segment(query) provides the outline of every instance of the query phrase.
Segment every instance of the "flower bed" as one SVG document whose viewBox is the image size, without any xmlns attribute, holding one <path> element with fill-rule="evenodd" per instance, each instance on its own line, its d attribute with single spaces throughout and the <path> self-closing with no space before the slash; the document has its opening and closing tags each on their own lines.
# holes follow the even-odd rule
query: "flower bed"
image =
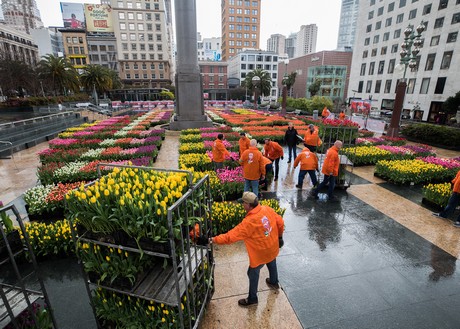
<svg viewBox="0 0 460 329">
<path fill-rule="evenodd" d="M 447 204 L 451 194 L 452 189 L 450 183 L 441 183 L 439 184 L 430 184 L 423 186 L 422 191 L 425 199 L 443 209 Z"/>
<path fill-rule="evenodd" d="M 376 163 L 375 174 L 393 183 L 399 184 L 403 184 L 414 183 L 412 184 L 427 183 L 437 181 L 446 181 L 451 173 L 446 169 L 439 165 L 429 163 L 416 159 L 414 160 L 394 160 L 396 161 L 382 160 Z"/>
</svg>

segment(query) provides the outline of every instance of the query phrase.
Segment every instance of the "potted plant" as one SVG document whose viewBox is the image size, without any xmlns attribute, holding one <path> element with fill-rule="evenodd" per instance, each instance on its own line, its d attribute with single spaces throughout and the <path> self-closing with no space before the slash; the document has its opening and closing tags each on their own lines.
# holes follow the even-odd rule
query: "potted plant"
<svg viewBox="0 0 460 329">
<path fill-rule="evenodd" d="M 0 224 L 2 227 L 3 234 L 0 235 L 0 262 L 2 262 L 9 257 L 7 243 L 10 247 L 12 252 L 14 253 L 18 251 L 22 248 L 22 243 L 19 232 L 14 226 L 12 220 L 7 213 L 8 207 L 3 207 L 3 203 L 4 202 L 0 201 Z"/>
</svg>

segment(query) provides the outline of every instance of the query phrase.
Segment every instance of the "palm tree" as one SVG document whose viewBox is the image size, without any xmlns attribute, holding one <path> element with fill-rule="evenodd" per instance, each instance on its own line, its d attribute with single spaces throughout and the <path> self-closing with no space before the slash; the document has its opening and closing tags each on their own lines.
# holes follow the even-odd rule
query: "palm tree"
<svg viewBox="0 0 460 329">
<path fill-rule="evenodd" d="M 290 90 L 294 84 L 296 79 L 297 73 L 298 72 L 293 71 L 287 76 L 285 80 L 285 84 L 287 88 L 288 92 L 288 94 L 290 94 Z"/>
<path fill-rule="evenodd" d="M 63 57 L 58 57 L 51 54 L 44 55 L 38 66 L 39 78 L 44 80 L 49 83 L 52 87 L 55 97 L 62 92 L 65 96 L 66 90 L 79 91 L 80 85 L 77 71 L 72 65 L 69 60 Z"/>
<path fill-rule="evenodd" d="M 270 95 L 272 86 L 272 80 L 269 72 L 266 71 L 261 69 L 255 69 L 247 74 L 245 79 L 244 82 L 245 86 L 252 92 L 254 92 L 255 87 L 252 80 L 254 76 L 260 77 L 260 81 L 257 85 L 257 90 L 260 90 L 261 94 L 264 95 Z"/>
<path fill-rule="evenodd" d="M 88 93 L 92 92 L 94 88 L 98 94 L 104 93 L 112 88 L 112 80 L 108 69 L 100 65 L 89 65 L 85 67 L 84 72 L 80 75 L 80 79 L 83 86 Z"/>
</svg>

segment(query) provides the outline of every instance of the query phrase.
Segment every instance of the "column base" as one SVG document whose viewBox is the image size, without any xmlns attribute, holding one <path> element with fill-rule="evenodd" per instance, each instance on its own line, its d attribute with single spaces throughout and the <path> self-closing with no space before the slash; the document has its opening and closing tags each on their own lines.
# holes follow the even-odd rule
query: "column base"
<svg viewBox="0 0 460 329">
<path fill-rule="evenodd" d="M 389 127 L 391 128 L 388 128 L 387 132 L 387 136 L 392 137 L 394 138 L 399 137 L 399 127 L 393 128 Z"/>
<path fill-rule="evenodd" d="M 180 121 L 176 121 L 170 122 L 169 129 L 179 131 L 185 129 L 192 129 L 197 128 L 212 127 L 214 122 L 210 121 L 203 121 L 205 120 L 199 121 L 182 120 Z"/>
</svg>

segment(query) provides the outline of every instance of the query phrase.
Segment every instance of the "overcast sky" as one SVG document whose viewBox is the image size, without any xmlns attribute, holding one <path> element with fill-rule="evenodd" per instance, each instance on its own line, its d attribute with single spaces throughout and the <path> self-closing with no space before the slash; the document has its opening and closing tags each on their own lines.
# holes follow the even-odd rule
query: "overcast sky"
<svg viewBox="0 0 460 329">
<path fill-rule="evenodd" d="M 317 51 L 326 50 L 332 50 L 336 48 L 341 4 L 341 0 L 262 0 L 261 23 L 261 32 L 260 45 L 261 49 L 266 49 L 266 43 L 271 34 L 282 34 L 286 36 L 293 32 L 298 32 L 301 25 L 316 24 L 318 27 Z M 220 24 L 221 20 L 221 0 L 196 0 L 197 6 L 197 19 L 198 31 L 204 37 L 219 37 L 221 33 L 221 28 Z M 36 0 L 43 21 L 46 26 L 63 26 L 60 9 L 60 0 Z M 65 2 L 92 3 L 99 3 L 98 1 L 82 0 L 62 1 Z"/>
</svg>

